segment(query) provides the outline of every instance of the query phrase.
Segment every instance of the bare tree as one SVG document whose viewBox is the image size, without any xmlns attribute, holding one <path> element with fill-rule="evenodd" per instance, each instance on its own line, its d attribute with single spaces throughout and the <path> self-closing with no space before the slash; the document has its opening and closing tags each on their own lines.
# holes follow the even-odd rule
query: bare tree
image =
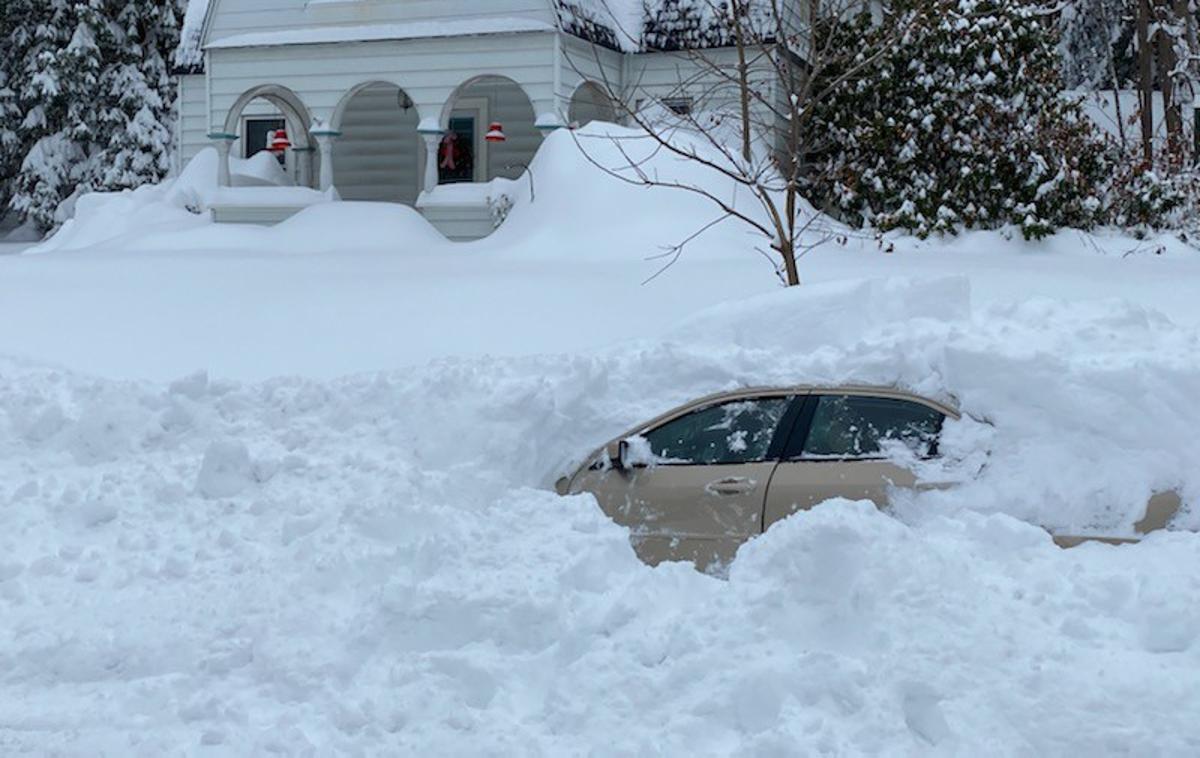
<svg viewBox="0 0 1200 758">
<path fill-rule="evenodd" d="M 1147 168 L 1155 165 L 1154 92 L 1161 96 L 1166 140 L 1165 149 L 1159 157 L 1158 166 L 1177 171 L 1186 164 L 1188 146 L 1184 137 L 1184 106 L 1189 104 L 1195 121 L 1196 88 L 1200 79 L 1200 44 L 1198 40 L 1196 13 L 1186 0 L 1137 0 L 1136 33 L 1138 60 L 1139 112 L 1141 123 L 1143 162 Z"/>
<path fill-rule="evenodd" d="M 646 51 L 674 59 L 677 74 L 671 82 L 649 81 L 643 72 L 625 81 L 613 81 L 599 59 L 571 62 L 578 73 L 597 75 L 623 121 L 636 129 L 636 136 L 576 137 L 586 158 L 608 174 L 632 185 L 677 189 L 704 198 L 714 211 L 690 235 L 663 252 L 664 270 L 678 260 L 686 245 L 727 221 L 742 224 L 766 243 L 756 248 L 770 260 L 786 286 L 800 285 L 798 259 L 807 251 L 836 237 L 822 215 L 807 209 L 801 195 L 806 170 L 805 159 L 817 146 L 805 143 L 813 104 L 873 64 L 883 53 L 849 59 L 834 49 L 835 34 L 817 34 L 815 30 L 847 21 L 870 6 L 859 0 L 800 0 L 697 0 L 689 24 L 692 36 L 656 33 Z M 657 174 L 651 165 L 664 154 L 702 168 L 713 182 L 691 181 Z M 601 139 L 616 149 L 615 165 L 590 139 Z M 642 30 L 624 30 L 640 47 Z M 897 42 L 905 30 L 896 29 Z"/>
</svg>

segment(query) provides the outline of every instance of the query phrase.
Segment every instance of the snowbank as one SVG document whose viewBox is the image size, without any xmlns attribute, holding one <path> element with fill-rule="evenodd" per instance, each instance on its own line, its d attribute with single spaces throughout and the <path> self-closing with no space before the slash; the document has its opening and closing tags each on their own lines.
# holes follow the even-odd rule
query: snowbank
<svg viewBox="0 0 1200 758">
<path fill-rule="evenodd" d="M 0 351 L 42 355 L 41 362 L 0 359 L 0 595 L 8 635 L 0 636 L 0 743 L 12 754 L 206 755 L 579 754 L 1193 754 L 1200 743 L 1200 580 L 1199 525 L 1200 311 L 1188 282 L 1200 274 L 1183 247 L 1155 256 L 1156 244 L 1067 233 L 1036 245 L 981 232 L 948 242 L 854 240 L 803 259 L 806 288 L 778 292 L 738 226 L 708 232 L 666 276 L 642 288 L 650 256 L 712 219 L 704 201 L 671 190 L 637 190 L 594 173 L 565 131 L 550 137 L 534 168 L 535 200 L 520 190 L 510 219 L 491 241 L 452 246 L 408 208 L 347 203 L 321 204 L 272 229 L 218 227 L 184 209 L 216 184 L 201 163 L 169 186 L 91 200 L 45 249 L 86 249 L 90 254 L 11 257 L 0 262 Z M 969 418 L 947 427 L 944 469 L 960 486 L 899 501 L 893 515 L 838 501 L 785 521 L 745 547 L 724 582 L 675 564 L 647 569 L 590 497 L 557 498 L 547 488 L 577 457 L 637 422 L 707 392 L 744 385 L 847 382 L 897 384 L 958 402 Z M 1069 531 L 1128 532 L 1153 491 L 1180 490 L 1190 506 L 1173 527 L 1135 547 L 1059 550 L 1028 519 Z M 183 367 L 217 367 L 163 383 L 130 380 Z M 110 379 L 44 365 L 101 367 Z"/>
<path fill-rule="evenodd" d="M 1073 306 L 1042 301 L 972 312 L 964 283 L 880 281 L 784 292 L 702 313 L 667 336 L 588 354 L 442 361 L 411 370 L 321 381 L 292 378 L 245 385 L 194 373 L 168 385 L 98 380 L 9 360 L 0 362 L 0 494 L 7 526 L 0 538 L 0 597 L 11 634 L 0 640 L 0 733 L 11 751 L 122 754 L 509 754 L 644 753 L 835 754 L 1190 753 L 1198 742 L 1200 643 L 1200 540 L 1188 533 L 1159 534 L 1136 547 L 1057 550 L 1045 533 L 998 511 L 1092 524 L 1125 524 L 1155 485 L 1181 484 L 1196 502 L 1197 334 L 1130 305 Z M 676 564 L 647 569 L 590 497 L 558 498 L 544 489 L 571 456 L 677 401 L 725 386 L 842 379 L 900 383 L 931 394 L 956 393 L 965 410 L 993 423 L 962 422 L 948 432 L 947 456 L 966 470 L 987 456 L 982 474 L 955 492 L 923 496 L 892 518 L 862 504 L 836 501 L 782 523 L 744 548 L 725 582 Z M 851 296 L 877 298 L 881 307 L 831 311 Z"/>
<path fill-rule="evenodd" d="M 202 227 L 181 233 L 171 230 L 127 240 L 127 250 L 152 250 L 186 249 L 215 251 L 269 251 L 274 255 L 305 253 L 336 252 L 351 246 L 358 250 L 402 253 L 415 249 L 424 253 L 446 247 L 451 244 L 413 208 L 393 203 L 340 202 L 314 204 L 281 223 L 270 227 L 208 224 Z"/>
<path fill-rule="evenodd" d="M 87 249 L 102 246 L 130 249 L 145 237 L 155 237 L 164 231 L 182 232 L 200 229 L 212 224 L 207 210 L 233 192 L 259 192 L 265 197 L 286 194 L 300 205 L 296 192 L 307 192 L 303 201 L 310 204 L 330 200 L 320 193 L 296 187 L 272 155 L 264 151 L 248 159 L 230 158 L 232 188 L 219 188 L 218 183 L 218 156 L 215 148 L 205 148 L 193 159 L 178 176 L 159 185 L 149 185 L 118 193 L 89 193 L 76 199 L 74 214 L 54 235 L 29 252 L 34 253 Z"/>
</svg>

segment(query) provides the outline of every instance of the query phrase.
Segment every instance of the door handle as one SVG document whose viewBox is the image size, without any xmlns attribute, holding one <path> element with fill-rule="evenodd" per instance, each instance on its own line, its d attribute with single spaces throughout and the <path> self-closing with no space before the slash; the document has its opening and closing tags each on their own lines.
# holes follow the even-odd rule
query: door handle
<svg viewBox="0 0 1200 758">
<path fill-rule="evenodd" d="M 710 483 L 705 487 L 705 491 L 710 494 L 721 495 L 733 495 L 744 494 L 753 491 L 756 486 L 756 481 L 743 477 L 726 477 Z"/>
</svg>

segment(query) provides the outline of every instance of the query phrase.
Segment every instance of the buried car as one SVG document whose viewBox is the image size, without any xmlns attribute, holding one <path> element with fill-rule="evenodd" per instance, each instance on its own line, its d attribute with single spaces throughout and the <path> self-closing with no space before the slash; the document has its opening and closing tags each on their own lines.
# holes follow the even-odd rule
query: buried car
<svg viewBox="0 0 1200 758">
<path fill-rule="evenodd" d="M 663 561 L 691 561 L 701 570 L 718 569 L 732 560 L 739 547 L 780 520 L 833 498 L 867 499 L 884 508 L 895 488 L 917 490 L 949 487 L 953 483 L 919 478 L 913 470 L 939 456 L 938 446 L 946 419 L 961 419 L 959 411 L 950 405 L 905 391 L 888 387 L 845 386 L 748 389 L 707 396 L 652 419 L 593 452 L 573 475 L 559 480 L 555 488 L 562 494 L 593 493 L 608 516 L 631 530 L 631 541 L 640 559 L 653 565 Z M 1145 517 L 1134 526 L 1140 534 L 1164 527 L 1180 506 L 1178 494 L 1164 493 L 1151 498 Z M 1122 543 L 1132 539 L 1055 535 L 1056 542 L 1066 548 L 1091 539 Z"/>
</svg>

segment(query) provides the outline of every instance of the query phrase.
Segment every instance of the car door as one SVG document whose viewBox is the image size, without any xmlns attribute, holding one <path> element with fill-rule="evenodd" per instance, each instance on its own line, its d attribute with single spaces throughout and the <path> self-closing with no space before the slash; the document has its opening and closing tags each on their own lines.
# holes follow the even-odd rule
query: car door
<svg viewBox="0 0 1200 758">
<path fill-rule="evenodd" d="M 807 399 L 787 444 L 781 450 L 781 461 L 771 481 L 764 508 L 764 529 L 798 511 L 809 509 L 830 498 L 866 499 L 884 507 L 890 487 L 910 488 L 917 485 L 916 476 L 910 471 L 888 460 L 885 449 L 890 444 L 903 444 L 920 457 L 935 456 L 945 414 L 932 406 L 908 397 L 863 391 L 845 391 L 834 393 L 815 393 Z"/>
<path fill-rule="evenodd" d="M 761 533 L 763 507 L 770 478 L 775 468 L 782 439 L 777 440 L 777 431 L 791 410 L 794 396 L 779 394 L 723 400 L 679 414 L 627 440 L 635 454 L 624 468 L 598 461 L 573 484 L 572 490 L 594 493 L 606 513 L 618 523 L 631 528 L 631 540 L 638 556 L 651 565 L 664 561 L 692 561 L 700 570 L 714 570 L 731 561 L 741 543 Z"/>
</svg>

